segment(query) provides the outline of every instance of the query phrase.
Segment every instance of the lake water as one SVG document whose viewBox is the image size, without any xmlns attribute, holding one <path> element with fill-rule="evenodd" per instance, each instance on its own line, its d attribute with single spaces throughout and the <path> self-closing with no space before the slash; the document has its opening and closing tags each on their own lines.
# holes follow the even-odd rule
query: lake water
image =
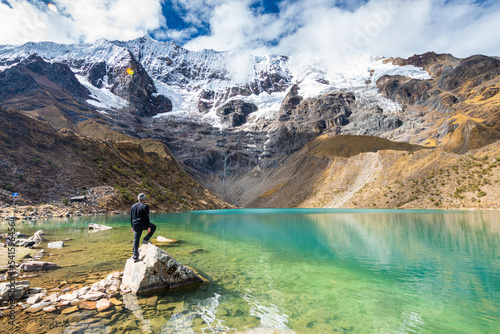
<svg viewBox="0 0 500 334">
<path fill-rule="evenodd" d="M 171 291 L 160 295 L 155 303 L 175 306 L 162 313 L 144 301 L 152 296 L 139 297 L 139 311 L 123 310 L 117 321 L 94 327 L 96 332 L 121 332 L 141 332 L 146 329 L 154 333 L 217 333 L 221 332 L 280 333 L 500 333 L 500 211 L 327 210 L 291 209 L 269 210 L 256 209 L 194 212 L 152 215 L 152 221 L 158 226 L 154 238 L 159 235 L 179 240 L 178 244 L 162 247 L 179 261 L 196 269 L 211 282 L 194 288 Z M 70 237 L 63 250 L 52 250 L 46 259 L 67 267 L 49 272 L 32 280 L 32 286 L 62 281 L 78 281 L 78 277 L 90 272 L 106 273 L 123 269 L 126 259 L 131 256 L 132 235 L 128 218 L 122 216 L 71 219 L 32 223 L 18 223 L 18 230 L 30 233 L 43 228 L 50 242 Z M 114 226 L 113 230 L 89 234 L 85 227 L 91 222 Z M 128 318 L 132 324 L 124 331 L 123 324 Z"/>
</svg>

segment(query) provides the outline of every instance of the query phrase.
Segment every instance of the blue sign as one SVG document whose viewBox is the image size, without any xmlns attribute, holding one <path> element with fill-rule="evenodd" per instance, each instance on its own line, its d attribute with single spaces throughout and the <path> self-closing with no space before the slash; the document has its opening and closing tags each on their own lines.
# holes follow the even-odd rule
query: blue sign
<svg viewBox="0 0 500 334">
<path fill-rule="evenodd" d="M 14 197 L 17 197 L 18 195 L 18 193 L 12 193 L 13 198 Z"/>
</svg>

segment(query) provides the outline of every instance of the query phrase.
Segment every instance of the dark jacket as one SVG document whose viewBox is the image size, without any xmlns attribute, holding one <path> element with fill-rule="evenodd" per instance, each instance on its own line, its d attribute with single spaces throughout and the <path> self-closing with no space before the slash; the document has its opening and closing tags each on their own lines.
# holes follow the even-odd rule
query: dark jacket
<svg viewBox="0 0 500 334">
<path fill-rule="evenodd" d="M 131 223 L 132 228 L 139 230 L 140 229 L 146 229 L 148 228 L 150 224 L 149 215 L 149 206 L 141 202 L 138 202 L 131 207 L 130 217 Z"/>
</svg>

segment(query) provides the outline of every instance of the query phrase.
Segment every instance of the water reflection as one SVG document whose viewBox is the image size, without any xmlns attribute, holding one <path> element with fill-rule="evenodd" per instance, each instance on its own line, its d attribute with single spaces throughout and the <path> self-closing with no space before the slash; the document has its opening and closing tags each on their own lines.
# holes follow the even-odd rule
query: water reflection
<svg viewBox="0 0 500 334">
<path fill-rule="evenodd" d="M 172 292 L 160 297 L 154 306 L 132 300 L 124 301 L 128 311 L 120 319 L 137 321 L 138 330 L 166 333 L 210 333 L 219 331 L 298 333 L 350 332 L 354 333 L 463 332 L 473 333 L 498 332 L 500 325 L 500 211 L 484 211 L 311 210 L 228 210 L 224 211 L 151 215 L 158 227 L 157 234 L 180 240 L 178 244 L 164 247 L 176 259 L 200 271 L 211 283 L 189 292 Z M 126 259 L 130 256 L 132 237 L 127 216 L 96 217 L 23 224 L 23 232 L 29 234 L 41 228 L 47 232 L 50 241 L 61 238 L 69 238 L 62 250 L 51 250 L 55 263 L 69 266 L 50 273 L 52 280 L 78 281 L 78 276 L 93 271 L 105 274 L 122 269 Z M 111 225 L 112 230 L 88 234 L 86 228 L 89 223 Z"/>
</svg>

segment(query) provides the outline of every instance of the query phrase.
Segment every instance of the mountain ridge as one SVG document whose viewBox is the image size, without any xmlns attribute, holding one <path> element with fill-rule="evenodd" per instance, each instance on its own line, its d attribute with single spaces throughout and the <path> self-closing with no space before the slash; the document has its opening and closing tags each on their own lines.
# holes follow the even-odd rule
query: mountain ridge
<svg viewBox="0 0 500 334">
<path fill-rule="evenodd" d="M 57 108 L 72 115 L 67 125 L 50 122 L 57 128 L 68 127 L 81 134 L 97 138 L 116 138 L 121 134 L 141 140 L 148 139 L 165 144 L 191 176 L 225 200 L 237 204 L 251 203 L 270 191 L 266 185 L 275 170 L 284 166 L 296 157 L 296 153 L 321 136 L 350 136 L 353 152 L 368 152 L 370 145 L 360 141 L 354 136 L 369 136 L 462 154 L 490 145 L 500 139 L 499 119 L 500 81 L 497 58 L 478 55 L 460 59 L 448 54 L 427 53 L 407 58 L 375 59 L 355 66 L 343 72 L 329 73 L 316 63 L 282 55 L 246 56 L 235 52 L 189 51 L 173 43 L 159 42 L 148 37 L 129 41 L 99 41 L 93 44 L 66 46 L 53 43 L 29 43 L 22 46 L 0 46 L 0 75 L 16 76 L 13 71 L 37 51 L 41 60 L 60 74 L 58 68 L 65 65 L 89 94 L 77 94 L 72 97 L 75 103 L 57 100 Z M 50 121 L 50 113 L 36 105 L 24 105 L 13 99 L 7 107 Z M 56 74 L 53 79 L 41 82 L 37 89 L 46 92 L 63 79 Z M 21 98 L 30 99 L 22 91 L 20 82 L 16 87 Z M 45 99 L 53 104 L 53 97 Z"/>
</svg>

